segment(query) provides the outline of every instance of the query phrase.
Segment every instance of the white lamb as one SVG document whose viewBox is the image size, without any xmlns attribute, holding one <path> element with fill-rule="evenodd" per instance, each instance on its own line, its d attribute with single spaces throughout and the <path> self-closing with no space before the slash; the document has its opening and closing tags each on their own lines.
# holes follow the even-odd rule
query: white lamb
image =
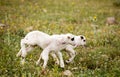
<svg viewBox="0 0 120 77">
<path fill-rule="evenodd" d="M 59 59 L 60 61 L 60 67 L 64 68 L 64 62 L 62 56 L 62 52 L 61 54 L 60 50 L 65 49 L 68 51 L 69 51 L 69 53 L 71 57 L 68 61 L 65 61 L 68 63 L 72 61 L 74 59 L 75 55 L 75 51 L 73 49 L 78 46 L 83 45 L 87 44 L 86 43 L 86 40 L 84 36 L 80 35 L 81 36 L 75 36 L 75 38 L 73 38 L 69 41 L 73 40 L 71 41 L 75 41 L 75 46 L 70 44 L 71 43 L 67 43 L 67 40 L 70 40 L 68 39 L 65 38 L 66 35 L 56 35 L 52 35 L 52 40 L 53 40 L 50 45 L 47 46 L 42 52 L 37 62 L 35 63 L 38 65 L 40 61 L 41 57 L 44 61 L 43 68 L 45 68 L 47 64 L 48 58 L 50 56 L 48 56 L 50 52 L 51 51 L 55 51 L 52 53 L 51 54 L 53 57 L 54 58 L 56 59 L 58 64 L 59 64 Z M 58 38 L 56 40 L 56 36 L 57 37 L 61 37 L 62 36 L 62 41 L 64 37 L 64 39 L 66 39 L 66 43 L 65 42 L 61 44 L 60 45 L 61 39 L 60 42 L 59 42 Z M 58 58 L 56 56 L 57 54 Z"/>
<path fill-rule="evenodd" d="M 44 51 L 44 52 L 43 51 L 41 54 L 45 53 L 44 57 L 43 55 L 42 57 L 43 61 L 44 59 L 44 63 L 43 67 L 45 68 L 46 64 L 46 57 L 48 60 L 48 56 L 49 52 L 50 51 L 53 50 L 57 51 L 58 50 L 64 49 L 66 45 L 70 44 L 75 45 L 74 39 L 74 35 L 70 34 L 58 35 L 51 36 L 45 33 L 38 31 L 31 31 L 33 32 L 29 32 L 25 37 L 25 38 L 21 40 L 21 48 L 17 55 L 18 56 L 22 56 L 22 64 L 24 64 L 26 55 L 27 55 L 27 53 L 33 49 L 35 45 L 37 45 L 43 49 L 44 49 Z M 64 63 L 63 61 L 61 52 L 58 51 L 57 54 L 58 58 L 59 56 L 60 62 L 61 67 L 64 67 Z M 49 49 L 50 47 L 51 47 L 51 50 Z M 47 50 L 49 51 L 47 52 L 45 52 Z M 37 61 L 38 63 L 37 64 L 40 62 L 38 61 Z"/>
<path fill-rule="evenodd" d="M 50 37 L 51 36 L 47 34 L 39 31 L 34 31 L 30 32 L 26 35 L 24 39 L 21 40 L 21 48 L 17 55 L 18 56 L 22 56 L 23 57 L 22 62 L 24 65 L 25 58 L 28 52 L 29 52 L 33 49 L 35 45 L 37 45 L 43 49 L 44 49 L 55 39 L 51 39 Z M 75 53 L 74 48 L 80 45 L 85 45 L 86 43 L 86 38 L 82 35 L 78 36 L 75 36 L 75 38 L 71 38 L 70 42 L 71 40 L 75 40 L 75 46 L 68 44 L 70 45 L 65 45 L 64 49 L 67 50 L 68 54 L 70 55 L 70 59 L 65 61 L 68 63 L 69 63 L 74 59 L 75 55 Z M 55 53 L 51 53 L 52 57 L 56 59 L 56 63 L 59 64 L 59 59 L 57 58 Z M 69 37 L 74 35 L 68 34 L 65 34 Z M 58 37 L 60 35 L 54 35 L 52 37 L 56 38 L 56 36 Z M 24 50 L 22 55 L 22 47 Z M 39 64 L 39 60 L 38 60 L 36 64 Z M 61 67 L 63 67 L 62 64 L 61 62 Z M 66 42 L 62 42 L 63 44 Z M 27 47 L 24 46 L 27 45 Z"/>
<path fill-rule="evenodd" d="M 70 57 L 67 61 L 66 59 L 66 63 L 68 63 L 72 62 L 75 57 L 76 53 L 76 51 L 74 49 L 79 46 L 81 45 L 84 46 L 86 45 L 86 40 L 85 36 L 81 35 L 77 36 L 76 35 L 74 39 L 75 41 L 75 46 L 71 45 L 70 44 L 66 46 L 65 50 L 66 50 Z M 51 53 L 52 57 L 55 59 L 57 64 L 59 64 L 59 60 L 55 54 L 56 53 Z"/>
<path fill-rule="evenodd" d="M 53 51 L 58 57 L 60 61 L 60 67 L 64 68 L 64 61 L 62 57 L 62 53 L 59 51 L 65 49 L 67 45 L 72 44 L 73 46 L 74 42 L 74 37 L 70 38 L 69 36 L 63 35 L 54 35 L 52 36 L 51 37 L 52 41 L 42 52 L 39 59 L 38 60 L 36 64 L 38 65 L 40 61 L 41 57 L 44 61 L 43 68 L 45 68 L 47 64 L 47 62 L 49 58 L 48 57 L 50 56 L 48 56 L 51 51 Z M 69 33 L 69 35 L 70 35 L 70 34 Z"/>
</svg>

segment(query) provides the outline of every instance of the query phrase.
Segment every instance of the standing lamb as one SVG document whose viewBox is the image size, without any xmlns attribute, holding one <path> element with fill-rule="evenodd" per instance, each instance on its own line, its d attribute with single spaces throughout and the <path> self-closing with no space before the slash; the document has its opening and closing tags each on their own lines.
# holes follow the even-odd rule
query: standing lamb
<svg viewBox="0 0 120 77">
<path fill-rule="evenodd" d="M 38 65 L 40 61 L 41 57 L 44 61 L 43 68 L 45 68 L 47 64 L 49 57 L 49 53 L 52 51 L 57 55 L 60 61 L 60 67 L 64 68 L 64 61 L 62 57 L 62 53 L 60 51 L 66 48 L 67 45 L 72 44 L 73 46 L 74 42 L 74 37 L 72 37 L 72 38 L 64 34 L 65 35 L 55 35 L 51 36 L 52 42 L 44 49 L 40 55 L 40 56 L 36 64 Z M 70 34 L 69 34 L 69 35 L 73 36 Z"/>
<path fill-rule="evenodd" d="M 54 40 L 50 38 L 51 36 L 47 34 L 39 31 L 33 31 L 31 32 L 30 32 L 26 35 L 24 39 L 21 40 L 21 48 L 17 55 L 17 57 L 20 56 L 22 56 L 22 64 L 24 64 L 25 60 L 25 58 L 28 52 L 30 52 L 33 48 L 34 50 L 34 46 L 37 45 L 43 49 L 44 49 Z M 80 45 L 85 45 L 86 43 L 86 38 L 82 35 L 78 36 L 74 36 L 76 37 L 74 38 L 71 37 L 71 40 L 74 40 L 75 38 L 75 46 L 71 45 L 70 44 L 65 46 L 65 50 L 67 50 L 67 51 L 70 56 L 69 60 L 66 60 L 67 63 L 69 63 L 74 59 L 75 55 L 75 53 L 74 48 L 75 48 Z M 57 58 L 55 53 L 50 53 L 53 58 L 56 59 L 56 63 L 59 64 L 59 59 Z M 67 36 L 69 37 L 74 35 L 70 34 L 66 34 L 66 36 Z M 53 35 L 52 36 L 52 37 L 56 38 L 56 36 L 58 37 L 60 35 Z M 22 47 L 24 50 L 22 55 Z M 63 33 L 62 36 L 64 35 Z M 64 41 L 63 44 L 65 43 Z M 36 64 L 38 64 L 37 62 Z"/>
<path fill-rule="evenodd" d="M 21 40 L 21 48 L 17 55 L 17 56 L 21 56 L 22 58 L 22 64 L 24 64 L 25 60 L 25 58 L 28 52 L 29 52 L 33 49 L 35 45 L 37 45 L 43 49 L 44 49 L 50 44 L 52 44 L 50 43 L 57 39 L 58 42 L 56 43 L 60 43 L 59 42 L 64 45 L 65 43 L 65 47 L 67 43 L 68 45 L 68 43 L 73 45 L 74 43 L 74 35 L 70 34 L 59 35 L 51 36 L 45 33 L 38 31 L 31 31 L 33 32 L 29 32 L 24 38 L 24 39 Z"/>
</svg>

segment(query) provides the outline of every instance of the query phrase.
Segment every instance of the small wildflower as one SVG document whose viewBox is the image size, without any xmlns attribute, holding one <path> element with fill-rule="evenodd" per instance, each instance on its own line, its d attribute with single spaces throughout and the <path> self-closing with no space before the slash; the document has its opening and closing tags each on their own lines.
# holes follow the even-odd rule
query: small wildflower
<svg viewBox="0 0 120 77">
<path fill-rule="evenodd" d="M 96 18 L 98 17 L 94 16 L 94 20 L 96 20 Z"/>
</svg>

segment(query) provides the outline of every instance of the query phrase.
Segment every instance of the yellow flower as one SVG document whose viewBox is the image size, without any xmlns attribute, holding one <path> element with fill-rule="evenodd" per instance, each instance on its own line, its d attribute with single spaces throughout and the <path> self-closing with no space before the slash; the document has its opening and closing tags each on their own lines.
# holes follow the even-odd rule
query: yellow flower
<svg viewBox="0 0 120 77">
<path fill-rule="evenodd" d="M 94 20 L 96 20 L 96 18 L 98 17 L 94 16 Z"/>
</svg>

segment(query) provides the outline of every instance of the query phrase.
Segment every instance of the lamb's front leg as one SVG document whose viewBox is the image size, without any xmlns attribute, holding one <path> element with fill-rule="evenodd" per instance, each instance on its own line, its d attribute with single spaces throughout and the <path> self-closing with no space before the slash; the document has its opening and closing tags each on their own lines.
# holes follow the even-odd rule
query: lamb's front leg
<svg viewBox="0 0 120 77">
<path fill-rule="evenodd" d="M 60 67 L 63 68 L 64 68 L 65 64 L 64 66 L 64 61 L 62 55 L 63 54 L 59 51 L 56 52 L 56 53 L 60 61 Z"/>
<path fill-rule="evenodd" d="M 76 53 L 74 49 L 70 47 L 66 48 L 67 52 L 70 56 L 70 57 L 67 61 L 66 59 L 66 63 L 68 63 L 72 62 L 75 57 Z"/>
<path fill-rule="evenodd" d="M 43 65 L 44 70 L 46 68 L 49 56 L 49 52 L 50 52 L 47 48 L 43 50 L 37 62 L 36 63 L 37 66 L 40 62 L 41 58 L 42 58 L 44 62 Z"/>
</svg>

